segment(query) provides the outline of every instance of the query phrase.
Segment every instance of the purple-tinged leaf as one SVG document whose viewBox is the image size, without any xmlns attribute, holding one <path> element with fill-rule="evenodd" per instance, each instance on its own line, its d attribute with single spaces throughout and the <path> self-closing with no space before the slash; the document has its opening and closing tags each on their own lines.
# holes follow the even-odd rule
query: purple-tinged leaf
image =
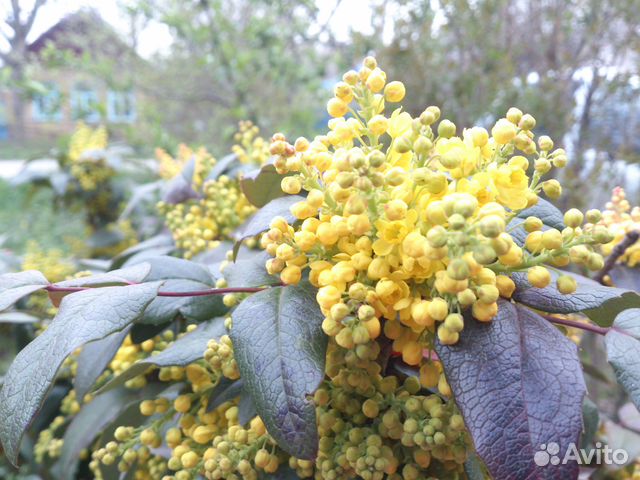
<svg viewBox="0 0 640 480">
<path fill-rule="evenodd" d="M 63 299 L 58 313 L 48 328 L 31 342 L 17 355 L 4 378 L 4 383 L 0 395 L 0 438 L 8 460 L 16 465 L 22 436 L 31 423 L 55 379 L 58 370 L 65 359 L 77 348 L 89 342 L 103 338 L 126 327 L 142 315 L 143 311 L 156 295 L 161 282 L 155 282 L 136 285 L 85 290 L 68 295 Z"/>
<path fill-rule="evenodd" d="M 535 288 L 528 282 L 526 273 L 515 273 L 511 275 L 516 285 L 516 290 L 513 295 L 513 299 L 535 309 L 551 313 L 568 313 L 583 312 L 592 320 L 601 326 L 607 327 L 612 324 L 618 313 L 626 309 L 640 306 L 640 295 L 628 290 L 604 286 L 586 277 L 568 272 L 564 274 L 574 277 L 577 283 L 577 291 L 569 295 L 560 293 L 557 288 L 555 282 L 557 274 L 552 272 L 552 281 L 550 285 L 544 288 Z"/>
<path fill-rule="evenodd" d="M 324 377 L 324 373 L 327 339 L 321 328 L 323 317 L 315 299 L 315 289 L 308 284 L 301 284 L 296 286 L 274 287 L 255 294 L 243 301 L 233 312 L 233 324 L 231 332 L 235 356 L 247 392 L 251 395 L 258 413 L 264 422 L 270 434 L 284 450 L 298 458 L 307 459 L 315 458 L 318 446 L 318 438 L 314 405 L 308 398 L 317 388 Z"/>
<path fill-rule="evenodd" d="M 541 450 L 541 445 L 558 444 L 560 448 L 557 454 L 561 459 L 572 443 L 578 443 L 582 429 L 582 407 L 585 387 L 576 346 L 560 333 L 554 326 L 532 311 L 502 300 L 497 315 L 490 323 L 482 323 L 468 317 L 458 343 L 452 346 L 436 345 L 436 350 L 443 363 L 446 376 L 454 394 L 455 399 L 473 439 L 477 452 L 494 478 L 526 480 L 566 480 L 578 478 L 578 467 L 577 463 L 537 466 L 533 456 Z"/>
</svg>

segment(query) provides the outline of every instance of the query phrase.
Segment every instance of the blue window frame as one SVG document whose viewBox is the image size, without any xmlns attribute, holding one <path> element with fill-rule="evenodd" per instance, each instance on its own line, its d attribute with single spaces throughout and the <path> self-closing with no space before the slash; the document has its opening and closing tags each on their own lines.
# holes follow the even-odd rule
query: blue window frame
<svg viewBox="0 0 640 480">
<path fill-rule="evenodd" d="M 71 92 L 71 98 L 72 116 L 73 120 L 83 120 L 92 123 L 99 122 L 100 118 L 100 113 L 98 107 L 98 96 L 96 92 L 87 86 L 82 84 L 77 84 Z"/>
<path fill-rule="evenodd" d="M 62 120 L 62 116 L 61 101 L 62 97 L 59 89 L 57 85 L 51 82 L 48 82 L 44 84 L 47 91 L 34 95 L 32 102 L 32 115 L 34 120 L 40 122 L 58 122 Z"/>
<path fill-rule="evenodd" d="M 110 122 L 119 123 L 133 123 L 136 118 L 136 108 L 135 95 L 130 91 L 109 91 L 107 95 L 107 117 Z"/>
</svg>

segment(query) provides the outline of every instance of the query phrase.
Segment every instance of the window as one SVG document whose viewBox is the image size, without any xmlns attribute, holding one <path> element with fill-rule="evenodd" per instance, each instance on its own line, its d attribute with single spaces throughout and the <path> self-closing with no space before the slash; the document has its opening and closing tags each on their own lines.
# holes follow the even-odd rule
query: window
<svg viewBox="0 0 640 480">
<path fill-rule="evenodd" d="M 100 121 L 100 113 L 98 107 L 98 97 L 96 92 L 86 85 L 82 84 L 76 85 L 71 94 L 71 98 L 72 116 L 73 120 L 82 120 L 93 123 Z"/>
<path fill-rule="evenodd" d="M 135 97 L 133 92 L 117 91 L 109 91 L 107 97 L 107 115 L 109 121 L 119 123 L 131 123 L 135 121 L 136 115 Z"/>
<path fill-rule="evenodd" d="M 57 86 L 54 83 L 48 82 L 44 84 L 46 90 L 42 93 L 36 94 L 33 99 L 32 104 L 32 116 L 35 121 L 44 122 L 58 121 L 62 120 L 61 99 L 61 93 Z"/>
</svg>

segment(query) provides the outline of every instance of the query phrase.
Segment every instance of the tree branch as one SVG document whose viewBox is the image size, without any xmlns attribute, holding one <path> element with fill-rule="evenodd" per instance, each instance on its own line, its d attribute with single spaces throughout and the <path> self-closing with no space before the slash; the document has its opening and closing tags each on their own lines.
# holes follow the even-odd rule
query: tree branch
<svg viewBox="0 0 640 480">
<path fill-rule="evenodd" d="M 604 280 L 607 275 L 615 265 L 618 259 L 625 253 L 626 249 L 638 241 L 640 237 L 640 231 L 629 231 L 622 241 L 615 247 L 607 259 L 603 267 L 596 275 L 593 279 L 606 286 Z"/>
</svg>

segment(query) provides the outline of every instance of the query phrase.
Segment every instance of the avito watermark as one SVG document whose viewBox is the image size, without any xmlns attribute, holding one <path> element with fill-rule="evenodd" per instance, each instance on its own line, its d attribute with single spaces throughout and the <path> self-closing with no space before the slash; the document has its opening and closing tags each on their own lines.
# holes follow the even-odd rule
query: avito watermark
<svg viewBox="0 0 640 480">
<path fill-rule="evenodd" d="M 540 449 L 534 456 L 534 462 L 539 466 L 566 464 L 574 462 L 580 465 L 596 464 L 597 465 L 623 465 L 627 463 L 629 459 L 629 455 L 627 451 L 623 449 L 613 449 L 607 445 L 600 442 L 595 442 L 595 448 L 586 449 L 584 448 L 579 449 L 575 443 L 570 444 L 561 459 L 560 455 L 560 444 L 553 442 L 549 443 L 540 445 Z"/>
</svg>

